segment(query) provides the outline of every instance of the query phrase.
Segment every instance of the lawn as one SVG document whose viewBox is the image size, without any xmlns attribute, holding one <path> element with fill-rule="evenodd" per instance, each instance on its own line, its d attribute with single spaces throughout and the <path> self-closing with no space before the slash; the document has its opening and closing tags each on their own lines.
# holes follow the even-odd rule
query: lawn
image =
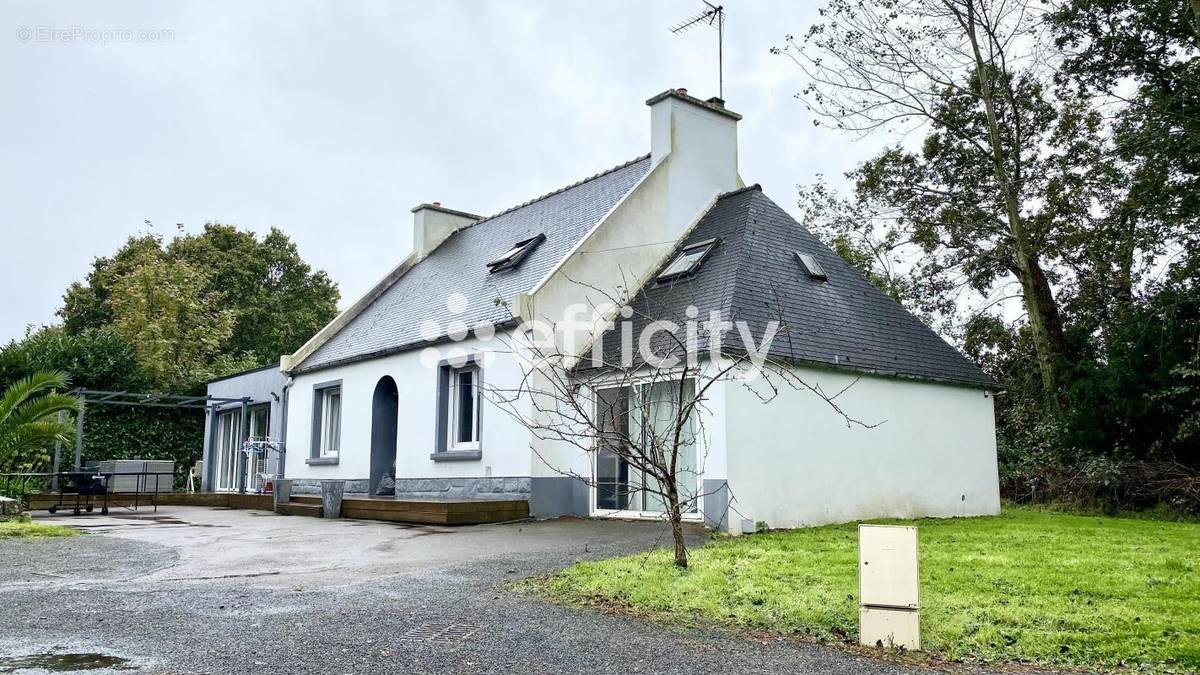
<svg viewBox="0 0 1200 675">
<path fill-rule="evenodd" d="M 950 659 L 974 662 L 1015 661 L 1053 665 L 1200 672 L 1200 524 L 1059 514 L 1008 507 L 1000 517 L 939 520 L 895 521 L 919 526 L 922 646 Z M 536 583 L 558 600 L 615 606 L 671 622 L 715 623 L 836 642 L 854 642 L 857 637 L 857 528 L 853 524 L 716 539 L 691 553 L 691 567 L 683 572 L 672 567 L 667 550 L 577 565 Z"/>
<path fill-rule="evenodd" d="M 0 540 L 20 538 L 63 537 L 75 536 L 80 533 L 76 530 L 61 526 L 19 521 L 0 522 Z"/>
</svg>

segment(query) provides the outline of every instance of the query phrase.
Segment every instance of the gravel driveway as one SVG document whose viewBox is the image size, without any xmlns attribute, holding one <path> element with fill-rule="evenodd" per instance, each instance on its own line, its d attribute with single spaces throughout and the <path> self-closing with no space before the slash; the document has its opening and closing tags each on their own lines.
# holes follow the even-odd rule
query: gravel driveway
<svg viewBox="0 0 1200 675">
<path fill-rule="evenodd" d="M 755 640 L 720 631 L 677 629 L 584 609 L 557 606 L 507 589 L 507 581 L 565 566 L 578 559 L 634 552 L 665 543 L 669 536 L 661 524 L 571 520 L 453 528 L 278 516 L 265 512 L 169 506 L 158 513 L 114 513 L 111 517 L 52 518 L 87 529 L 87 537 L 0 542 L 0 607 L 4 608 L 0 641 L 0 673 L 39 662 L 46 653 L 98 655 L 46 664 L 61 668 L 102 666 L 87 672 L 222 673 L 818 673 L 909 673 L 896 665 L 856 657 L 831 649 L 785 640 Z"/>
</svg>

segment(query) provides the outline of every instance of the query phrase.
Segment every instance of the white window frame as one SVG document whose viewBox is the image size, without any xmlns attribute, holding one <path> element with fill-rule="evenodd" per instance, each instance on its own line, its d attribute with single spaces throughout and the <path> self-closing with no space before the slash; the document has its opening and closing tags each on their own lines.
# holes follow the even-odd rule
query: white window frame
<svg viewBox="0 0 1200 675">
<path fill-rule="evenodd" d="M 318 394 L 321 398 L 320 407 L 320 425 L 319 446 L 317 456 L 323 458 L 338 457 L 340 449 L 340 427 L 342 412 L 342 393 L 341 386 L 332 386 L 318 390 Z M 337 400 L 337 410 L 336 417 L 331 411 L 333 407 L 331 403 L 335 396 Z"/>
<path fill-rule="evenodd" d="M 446 408 L 447 428 L 443 431 L 446 435 L 445 449 L 450 452 L 479 451 L 481 447 L 480 439 L 481 431 L 479 421 L 480 409 L 482 404 L 480 386 L 479 386 L 481 370 L 478 365 L 473 363 L 462 367 L 448 369 L 449 381 L 446 388 Z M 461 415 L 459 389 L 459 375 L 468 372 L 472 375 L 471 387 L 473 391 L 470 427 L 472 435 L 472 441 L 459 441 L 457 432 Z"/>
<path fill-rule="evenodd" d="M 598 506 L 599 490 L 597 478 L 599 474 L 598 464 L 600 457 L 599 439 L 594 437 L 591 455 L 591 479 L 589 489 L 589 506 L 591 514 L 597 517 L 624 519 L 655 520 L 664 520 L 668 517 L 666 511 L 650 511 L 638 509 L 603 509 Z M 614 381 L 610 383 L 597 383 L 592 387 L 593 405 L 599 406 L 599 391 L 625 387 L 635 389 L 639 398 L 646 395 L 648 388 L 655 380 L 650 377 L 645 378 L 632 378 L 627 381 Z M 680 514 L 685 522 L 703 522 L 703 500 L 697 497 L 695 510 Z M 697 482 L 697 496 L 702 495 L 703 471 L 701 467 L 696 478 Z M 697 461 L 702 464 L 703 449 L 697 444 Z M 640 479 L 639 493 L 646 491 L 643 475 Z M 597 406 L 593 413 L 598 417 L 600 412 Z"/>
<path fill-rule="evenodd" d="M 213 478 L 213 487 L 215 491 L 222 492 L 237 491 L 238 487 L 237 467 L 240 450 L 238 443 L 241 427 L 241 409 L 232 409 L 219 412 L 217 416 L 217 441 L 215 451 Z"/>
</svg>

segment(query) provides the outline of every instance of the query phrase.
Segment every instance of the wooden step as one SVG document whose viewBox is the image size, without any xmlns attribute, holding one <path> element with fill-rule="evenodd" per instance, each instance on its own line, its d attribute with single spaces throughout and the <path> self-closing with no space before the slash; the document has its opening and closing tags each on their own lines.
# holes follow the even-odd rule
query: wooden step
<svg viewBox="0 0 1200 675">
<path fill-rule="evenodd" d="M 276 512 L 282 515 L 291 515 L 315 517 L 319 518 L 323 516 L 323 507 L 319 504 L 312 504 L 292 502 L 277 505 Z"/>
</svg>

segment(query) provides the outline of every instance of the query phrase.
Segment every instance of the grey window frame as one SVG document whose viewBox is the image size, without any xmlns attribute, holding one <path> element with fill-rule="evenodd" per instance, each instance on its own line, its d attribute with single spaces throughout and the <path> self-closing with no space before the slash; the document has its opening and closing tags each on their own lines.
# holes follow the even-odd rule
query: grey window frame
<svg viewBox="0 0 1200 675">
<path fill-rule="evenodd" d="M 429 456 L 432 461 L 472 461 L 481 459 L 483 446 L 483 398 L 482 393 L 484 378 L 482 363 L 478 355 L 470 355 L 464 360 L 457 358 L 453 364 L 449 359 L 439 362 L 437 370 L 437 381 L 435 441 L 435 451 Z M 451 404 L 450 395 L 453 390 L 451 379 L 457 372 L 469 368 L 475 371 L 474 386 L 476 390 L 474 415 L 477 448 L 469 450 L 455 450 L 451 442 L 450 413 Z"/>
<path fill-rule="evenodd" d="M 827 274 L 823 267 L 813 254 L 805 252 L 795 251 L 795 258 L 799 264 L 809 278 L 820 281 L 826 281 L 828 278 Z"/>
<path fill-rule="evenodd" d="M 312 423 L 310 454 L 305 463 L 312 465 L 335 465 L 339 463 L 340 455 L 341 422 L 344 416 L 345 404 L 345 397 L 341 379 L 318 383 L 313 386 Z M 323 402 L 327 392 L 332 389 L 338 389 L 341 402 L 337 421 L 338 427 L 339 446 L 336 455 L 321 455 L 321 441 L 323 433 L 322 425 L 324 413 Z"/>
<path fill-rule="evenodd" d="M 690 277 L 699 271 L 700 267 L 720 242 L 720 238 L 713 238 L 697 242 L 680 247 L 672 257 L 669 262 L 655 278 L 657 285 L 671 284 L 676 281 Z M 692 260 L 687 267 L 674 272 L 668 273 L 671 268 L 694 252 L 699 252 L 699 256 Z"/>
<path fill-rule="evenodd" d="M 547 239 L 544 233 L 540 233 L 535 236 L 516 243 L 499 258 L 488 263 L 489 273 L 494 273 L 509 269 L 515 268 L 543 242 Z"/>
</svg>

